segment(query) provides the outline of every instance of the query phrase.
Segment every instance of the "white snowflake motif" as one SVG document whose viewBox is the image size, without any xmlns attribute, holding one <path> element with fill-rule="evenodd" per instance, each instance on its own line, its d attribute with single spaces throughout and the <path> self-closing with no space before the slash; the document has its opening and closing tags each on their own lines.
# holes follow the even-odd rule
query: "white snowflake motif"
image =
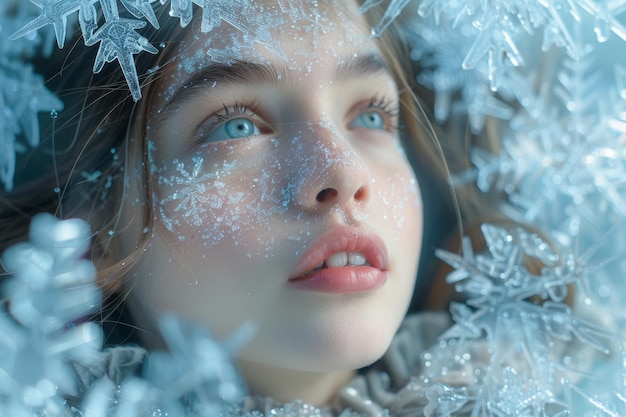
<svg viewBox="0 0 626 417">
<path fill-rule="evenodd" d="M 173 162 L 176 166 L 176 171 L 180 173 L 180 176 L 173 176 L 169 178 L 161 177 L 160 183 L 171 186 L 175 189 L 172 193 L 165 197 L 159 202 L 161 215 L 168 230 L 173 231 L 173 226 L 180 225 L 179 220 L 170 218 L 166 213 L 175 213 L 179 214 L 190 224 L 197 227 L 201 226 L 204 221 L 204 214 L 207 213 L 207 207 L 217 208 L 223 203 L 213 195 L 208 192 L 215 188 L 222 188 L 224 185 L 220 182 L 215 180 L 219 178 L 219 172 L 203 172 L 203 167 L 204 159 L 199 156 L 193 157 L 193 167 L 189 170 L 185 168 L 185 164 L 176 160 Z M 173 202 L 177 203 L 173 209 L 166 210 L 163 208 Z"/>
</svg>

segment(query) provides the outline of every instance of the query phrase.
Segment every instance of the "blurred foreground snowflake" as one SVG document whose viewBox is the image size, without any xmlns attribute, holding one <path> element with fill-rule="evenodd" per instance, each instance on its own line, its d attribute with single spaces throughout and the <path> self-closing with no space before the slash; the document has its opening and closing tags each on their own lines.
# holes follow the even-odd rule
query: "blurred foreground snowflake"
<svg viewBox="0 0 626 417">
<path fill-rule="evenodd" d="M 101 328 L 93 323 L 81 323 L 82 319 L 94 311 L 100 304 L 100 293 L 95 283 L 95 268 L 90 262 L 81 258 L 89 247 L 91 237 L 89 227 L 82 220 L 70 220 L 60 221 L 50 215 L 40 214 L 33 219 L 30 230 L 30 242 L 18 244 L 8 249 L 2 256 L 3 265 L 13 276 L 6 284 L 4 290 L 8 299 L 8 310 L 0 312 L 0 409 L 5 410 L 12 416 L 31 415 L 66 416 L 65 397 L 77 394 L 77 382 L 70 365 L 71 361 L 87 366 L 100 351 L 101 343 Z"/>
</svg>

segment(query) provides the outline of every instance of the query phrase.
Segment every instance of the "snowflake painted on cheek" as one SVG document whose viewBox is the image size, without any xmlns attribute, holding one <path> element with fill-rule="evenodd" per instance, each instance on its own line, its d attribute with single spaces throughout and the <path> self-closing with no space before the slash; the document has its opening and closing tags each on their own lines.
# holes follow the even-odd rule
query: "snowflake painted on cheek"
<svg viewBox="0 0 626 417">
<path fill-rule="evenodd" d="M 174 231 L 174 227 L 181 224 L 181 218 L 188 224 L 199 227 L 207 222 L 206 217 L 209 210 L 222 208 L 224 201 L 217 192 L 224 189 L 225 184 L 219 180 L 221 175 L 231 172 L 237 165 L 236 161 L 229 163 L 224 162 L 222 169 L 217 171 L 205 172 L 204 168 L 204 160 L 201 156 L 197 155 L 192 158 L 193 164 L 188 170 L 183 162 L 173 160 L 177 174 L 169 176 L 159 176 L 158 180 L 159 186 L 168 186 L 174 189 L 171 193 L 160 199 L 157 203 L 163 221 L 168 230 Z"/>
</svg>

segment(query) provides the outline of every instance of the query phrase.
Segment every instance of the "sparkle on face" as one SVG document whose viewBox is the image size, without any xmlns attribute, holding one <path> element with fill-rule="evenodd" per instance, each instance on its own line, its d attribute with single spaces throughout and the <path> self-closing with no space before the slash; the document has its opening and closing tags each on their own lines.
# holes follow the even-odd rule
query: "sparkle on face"
<svg viewBox="0 0 626 417">
<path fill-rule="evenodd" d="M 305 365 L 316 370 L 321 353 L 326 351 L 323 368 L 342 366 L 355 355 L 345 335 L 364 337 L 372 332 L 390 338 L 404 314 L 415 276 L 421 233 L 421 207 L 417 182 L 399 143 L 397 124 L 398 91 L 392 74 L 356 10 L 349 16 L 322 16 L 309 25 L 285 19 L 285 25 L 273 31 L 273 46 L 253 44 L 237 28 L 224 24 L 205 36 L 191 35 L 181 43 L 176 63 L 158 81 L 154 116 L 149 120 L 148 157 L 156 218 L 152 236 L 152 257 L 143 266 L 132 290 L 145 318 L 155 321 L 160 311 L 172 310 L 189 318 L 205 322 L 219 336 L 224 336 L 252 317 L 259 326 L 259 337 L 243 355 L 287 367 Z M 381 238 L 390 253 L 388 286 L 338 306 L 335 299 L 293 292 L 287 283 L 301 255 L 328 230 L 340 227 L 367 230 Z M 381 354 L 380 347 L 366 359 L 356 359 L 359 364 Z M 281 7 L 301 7 L 280 1 Z"/>
</svg>

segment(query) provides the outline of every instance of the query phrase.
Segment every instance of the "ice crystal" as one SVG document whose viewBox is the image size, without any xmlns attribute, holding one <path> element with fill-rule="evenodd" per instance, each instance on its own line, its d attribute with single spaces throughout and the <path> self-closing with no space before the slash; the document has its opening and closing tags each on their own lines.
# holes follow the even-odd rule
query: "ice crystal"
<svg viewBox="0 0 626 417">
<path fill-rule="evenodd" d="M 566 0 L 555 2 L 522 1 L 510 2 L 464 2 L 427 0 L 418 5 L 416 15 L 409 18 L 412 55 L 424 70 L 418 76 L 418 81 L 435 92 L 435 117 L 441 122 L 466 112 L 474 134 L 481 131 L 487 118 L 502 119 L 506 124 L 495 154 L 474 147 L 469 155 L 475 168 L 456 174 L 452 179 L 455 186 L 474 181 L 480 191 L 504 197 L 499 208 L 514 221 L 531 225 L 544 233 L 556 248 L 563 252 L 561 269 L 546 268 L 539 283 L 553 282 L 541 290 L 552 301 L 560 303 L 567 293 L 567 286 L 575 282 L 579 289 L 577 293 L 588 304 L 602 307 L 614 312 L 609 320 L 613 328 L 623 328 L 623 264 L 619 261 L 626 250 L 624 235 L 626 228 L 626 167 L 624 71 L 623 47 L 622 27 L 618 19 L 623 18 L 624 6 L 613 3 L 604 5 L 587 1 Z M 515 310 L 527 311 L 527 304 L 517 305 L 531 291 L 539 291 L 538 282 L 533 289 L 524 284 L 525 273 L 515 279 L 523 286 L 510 285 L 500 289 L 482 275 L 461 285 L 462 290 L 475 296 L 468 306 L 453 306 L 453 314 L 459 323 L 450 335 L 476 337 L 489 329 L 484 321 L 493 305 L 476 308 L 481 298 L 495 300 L 519 295 Z M 528 312 L 552 339 L 577 339 L 604 351 L 607 347 L 598 340 L 586 337 L 596 331 L 569 320 L 571 312 L 560 314 L 557 321 L 540 320 L 542 312 Z M 553 58 L 538 65 L 531 52 L 540 48 Z M 456 272 L 459 277 L 476 272 L 461 269 Z"/>
<path fill-rule="evenodd" d="M 451 310 L 455 325 L 444 334 L 444 339 L 461 341 L 452 353 L 448 344 L 441 345 L 444 353 L 433 350 L 429 357 L 441 360 L 437 369 L 451 366 L 444 361 L 451 355 L 458 358 L 460 350 L 466 349 L 469 356 L 473 350 L 471 341 L 483 343 L 489 357 L 474 375 L 478 376 L 464 396 L 460 396 L 459 388 L 445 387 L 436 388 L 450 394 L 430 398 L 429 410 L 453 410 L 432 415 L 455 416 L 454 411 L 469 400 L 475 413 L 491 416 L 510 415 L 550 415 L 547 410 L 567 410 L 568 406 L 562 382 L 568 373 L 586 374 L 585 361 L 563 363 L 560 358 L 562 342 L 574 346 L 578 354 L 588 349 L 608 354 L 615 334 L 579 317 L 566 302 L 569 288 L 583 289 L 585 272 L 574 256 L 565 254 L 559 255 L 542 238 L 521 228 L 507 229 L 484 224 L 482 229 L 486 242 L 486 253 L 474 253 L 468 239 L 464 240 L 462 256 L 441 250 L 436 254 L 456 269 L 447 276 L 447 281 L 468 297 L 466 303 L 452 303 Z M 534 273 L 525 266 L 533 264 L 532 259 L 544 266 Z M 571 385 L 576 392 L 583 393 L 584 389 Z M 589 403 L 600 408 L 600 400 Z M 608 402 L 599 409 L 609 410 Z"/>
<path fill-rule="evenodd" d="M 86 45 L 90 46 L 100 42 L 100 46 L 95 61 L 93 71 L 99 73 L 106 62 L 111 62 L 117 58 L 134 99 L 138 101 L 141 97 L 140 86 L 133 57 L 133 55 L 144 51 L 155 54 L 159 51 L 149 43 L 147 39 L 139 35 L 136 30 L 144 27 L 146 23 L 141 21 L 119 18 L 116 1 L 102 1 L 101 1 L 106 21 L 95 33 L 85 40 Z"/>
<path fill-rule="evenodd" d="M 388 6 L 386 7 L 385 12 L 381 20 L 371 31 L 374 36 L 380 35 L 400 14 L 411 0 L 391 0 Z M 373 7 L 377 6 L 382 3 L 382 0 L 366 0 L 360 8 L 360 12 L 364 13 Z"/>
<path fill-rule="evenodd" d="M 471 26 L 464 27 L 459 30 L 453 30 L 445 23 L 437 24 L 431 17 L 423 23 L 409 28 L 409 39 L 412 46 L 411 58 L 419 62 L 423 69 L 417 76 L 417 80 L 423 85 L 435 91 L 435 104 L 434 111 L 436 120 L 443 123 L 452 114 L 463 112 L 468 113 L 473 132 L 479 132 L 484 127 L 484 118 L 488 116 L 504 119 L 510 119 L 513 115 L 512 108 L 507 104 L 493 95 L 486 80 L 486 65 L 474 61 L 472 69 L 463 69 L 464 60 L 471 47 L 467 42 L 467 38 L 477 33 L 476 29 Z M 461 93 L 461 103 L 454 103 L 453 96 L 459 92 Z"/>
<path fill-rule="evenodd" d="M 167 353 L 153 353 L 147 358 L 145 378 L 161 390 L 162 394 L 163 408 L 172 415 L 183 415 L 183 411 L 193 415 L 216 415 L 228 405 L 238 402 L 244 393 L 245 389 L 237 372 L 234 367 L 230 358 L 234 350 L 239 348 L 250 339 L 252 327 L 244 327 L 228 342 L 221 344 L 214 341 L 208 331 L 202 326 L 186 323 L 169 314 L 161 318 L 160 327 L 169 349 Z"/>
<path fill-rule="evenodd" d="M 125 8 L 134 16 L 139 19 L 144 18 L 149 21 L 152 26 L 158 29 L 160 26 L 151 3 L 157 0 L 121 0 Z"/>
<path fill-rule="evenodd" d="M 53 25 L 55 31 L 57 43 L 59 48 L 63 48 L 67 34 L 67 18 L 80 9 L 85 0 L 29 0 L 41 9 L 41 14 L 30 22 L 14 33 L 10 38 L 13 40 L 22 37 L 47 25 Z"/>
<path fill-rule="evenodd" d="M 34 72 L 26 60 L 34 55 L 39 48 L 47 49 L 47 38 L 40 36 L 36 36 L 9 41 L 7 36 L 29 19 L 29 8 L 22 4 L 11 10 L 12 15 L 8 15 L 11 6 L 4 1 L 0 6 L 0 73 L 0 106 L 2 113 L 0 124 L 0 180 L 7 191 L 12 191 L 15 168 L 16 153 L 25 151 L 27 146 L 33 147 L 38 145 L 40 140 L 39 119 L 39 112 L 48 113 L 52 110 L 60 111 L 63 107 L 63 103 L 46 88 L 42 77 Z"/>
<path fill-rule="evenodd" d="M 573 60 L 581 60 L 587 53 L 587 45 L 577 41 L 581 34 L 588 38 L 591 31 L 586 32 L 585 22 L 591 19 L 595 19 L 595 30 L 601 42 L 608 39 L 607 29 L 622 37 L 623 27 L 619 20 L 625 8 L 616 2 L 605 6 L 586 0 L 565 0 L 554 2 L 534 0 L 521 0 L 512 2 L 500 0 L 488 2 L 476 0 L 467 2 L 428 0 L 420 3 L 414 16 L 409 15 L 405 24 L 412 37 L 414 59 L 427 59 L 427 72 L 420 75 L 420 82 L 434 90 L 438 101 L 435 112 L 439 120 L 445 120 L 455 105 L 451 99 L 454 93 L 461 92 L 461 108 L 470 114 L 470 120 L 474 133 L 479 132 L 483 126 L 482 116 L 488 115 L 508 119 L 512 112 L 492 112 L 497 101 L 492 92 L 497 91 L 505 97 L 514 97 L 523 105 L 528 104 L 532 97 L 519 94 L 530 92 L 529 83 L 519 89 L 524 67 L 536 58 L 529 53 L 536 47 L 528 47 L 528 42 L 539 36 L 543 36 L 541 50 L 546 51 L 553 45 L 564 50 Z M 390 9 L 406 7 L 403 2 L 393 1 L 386 13 L 399 13 Z M 364 4 L 365 9 L 381 2 L 369 1 Z M 389 22 L 384 21 L 380 24 L 385 27 Z"/>
<path fill-rule="evenodd" d="M 155 0 L 30 0 L 41 10 L 39 15 L 11 34 L 10 39 L 20 39 L 50 25 L 55 29 L 58 46 L 63 48 L 67 34 L 72 32 L 71 20 L 77 12 L 82 35 L 86 45 L 90 46 L 100 43 L 100 47 L 92 70 L 97 74 L 106 62 L 118 60 L 133 98 L 138 101 L 141 97 L 140 85 L 134 59 L 134 55 L 144 52 L 155 54 L 159 51 L 139 32 L 148 22 L 157 29 L 161 27 L 155 12 Z M 257 42 L 271 44 L 270 29 L 279 23 L 272 14 L 263 12 L 262 7 L 243 0 L 169 0 L 170 16 L 179 19 L 182 27 L 186 27 L 191 21 L 194 13 L 194 5 L 202 9 L 201 32 L 208 32 L 225 21 L 241 31 L 244 36 L 250 43 Z M 103 22 L 99 21 L 97 4 L 104 15 Z M 123 12 L 137 19 L 124 18 L 119 9 L 121 5 Z M 166 1 L 160 1 L 163 8 Z"/>
<path fill-rule="evenodd" d="M 70 366 L 71 361 L 87 365 L 100 348 L 101 336 L 99 327 L 91 323 L 80 324 L 81 318 L 90 313 L 99 305 L 100 293 L 95 284 L 95 269 L 90 262 L 81 258 L 89 247 L 90 237 L 89 227 L 80 220 L 59 221 L 51 215 L 40 214 L 34 218 L 30 230 L 30 242 L 16 245 L 8 249 L 2 256 L 3 265 L 13 276 L 4 288 L 10 301 L 8 310 L 0 315 L 0 325 L 2 329 L 0 369 L 0 409 L 7 411 L 9 415 L 33 415 L 66 416 L 64 396 L 77 394 L 76 381 Z"/>
</svg>

